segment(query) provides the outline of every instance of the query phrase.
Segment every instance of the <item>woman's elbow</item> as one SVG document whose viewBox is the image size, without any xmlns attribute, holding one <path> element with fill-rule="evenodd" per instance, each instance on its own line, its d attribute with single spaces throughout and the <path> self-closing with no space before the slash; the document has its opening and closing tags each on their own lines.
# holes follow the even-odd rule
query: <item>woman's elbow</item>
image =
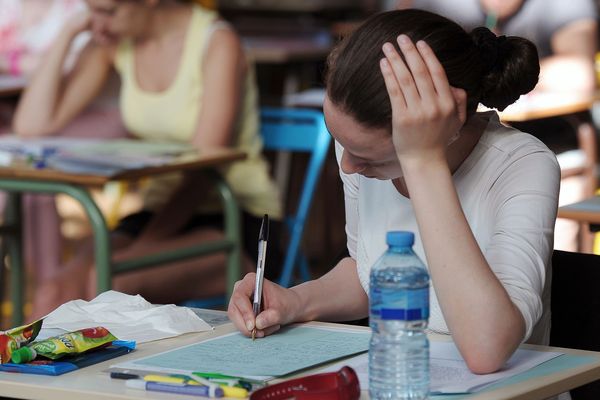
<svg viewBox="0 0 600 400">
<path fill-rule="evenodd" d="M 496 372 L 503 367 L 508 358 L 505 355 L 489 351 L 474 351 L 469 354 L 462 355 L 470 371 L 475 374 L 482 375 Z"/>
<path fill-rule="evenodd" d="M 469 369 L 476 374 L 486 374 L 493 373 L 501 369 L 517 348 L 521 342 L 523 336 L 515 330 L 506 331 L 504 335 L 500 331 L 495 334 L 489 334 L 484 338 L 480 338 L 470 344 L 463 345 L 461 353 Z"/>
</svg>

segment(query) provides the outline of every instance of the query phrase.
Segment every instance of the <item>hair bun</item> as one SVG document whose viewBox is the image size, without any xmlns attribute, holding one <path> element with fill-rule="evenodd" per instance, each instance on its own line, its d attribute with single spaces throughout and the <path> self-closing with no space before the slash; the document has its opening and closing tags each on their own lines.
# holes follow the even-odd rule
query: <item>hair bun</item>
<svg viewBox="0 0 600 400">
<path fill-rule="evenodd" d="M 507 37 L 503 35 L 501 36 L 496 36 L 492 31 L 485 27 L 477 27 L 470 33 L 475 45 L 479 50 L 486 72 L 491 71 L 499 61 L 503 59 L 506 54 Z"/>
<path fill-rule="evenodd" d="M 536 47 L 533 43 L 526 39 L 514 36 L 497 36 L 487 28 L 480 27 L 473 30 L 470 35 L 479 53 L 482 64 L 482 88 L 480 102 L 488 107 L 502 110 L 517 100 L 519 96 L 532 90 L 538 81 L 539 69 L 539 61 Z"/>
</svg>

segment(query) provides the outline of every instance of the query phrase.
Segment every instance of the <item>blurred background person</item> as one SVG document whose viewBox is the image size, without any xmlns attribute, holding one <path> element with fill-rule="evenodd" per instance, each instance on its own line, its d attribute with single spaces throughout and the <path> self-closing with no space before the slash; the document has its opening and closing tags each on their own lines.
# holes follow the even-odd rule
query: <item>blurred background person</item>
<svg viewBox="0 0 600 400">
<path fill-rule="evenodd" d="M 89 10 L 75 16 L 66 23 L 43 60 L 43 68 L 38 68 L 21 98 L 14 120 L 14 129 L 19 135 L 29 137 L 49 135 L 61 130 L 99 94 L 114 67 L 121 78 L 120 105 L 126 129 L 139 139 L 187 142 L 200 149 L 229 146 L 246 151 L 247 158 L 228 167 L 224 174 L 244 212 L 245 243 L 249 254 L 256 253 L 260 218 L 265 212 L 277 220 L 281 213 L 277 191 L 268 174 L 268 166 L 261 154 L 262 145 L 258 129 L 258 97 L 251 66 L 246 62 L 238 35 L 217 14 L 190 1 L 158 0 L 86 0 Z M 116 258 L 137 257 L 199 242 L 217 234 L 214 229 L 222 219 L 217 210 L 207 204 L 208 182 L 201 174 L 177 174 L 154 179 L 145 192 L 143 210 L 123 219 L 112 236 L 113 253 Z M 153 302 L 171 302 L 224 292 L 224 257 L 219 255 L 117 276 L 114 286 L 118 291 L 140 293 Z M 91 241 L 80 248 L 69 264 L 51 279 L 39 283 L 34 300 L 34 316 L 42 315 L 69 299 L 93 297 L 94 291 L 92 260 Z M 93 38 L 82 51 L 73 68 L 66 76 L 62 74 L 68 50 L 80 32 L 91 31 Z M 201 211 L 198 206 L 205 203 Z"/>
<path fill-rule="evenodd" d="M 16 79 L 22 78 L 26 82 L 38 66 L 60 32 L 65 21 L 87 8 L 83 0 L 0 0 L 0 75 L 7 75 Z M 60 267 L 65 250 L 65 239 L 61 229 L 63 220 L 58 212 L 54 196 L 46 195 L 24 195 L 23 200 L 25 258 L 27 266 L 33 269 L 34 275 L 43 280 L 55 275 Z M 80 115 L 55 135 L 64 136 L 83 136 L 92 134 L 97 137 L 121 137 L 127 135 L 122 125 L 117 103 L 118 79 L 112 78 L 104 93 Z M 18 96 L 0 100 L 0 133 L 11 133 L 10 121 L 14 112 Z M 65 72 L 71 68 L 78 54 L 90 38 L 89 34 L 77 35 L 65 58 Z M 0 195 L 0 210 L 4 207 L 5 197 Z"/>
</svg>

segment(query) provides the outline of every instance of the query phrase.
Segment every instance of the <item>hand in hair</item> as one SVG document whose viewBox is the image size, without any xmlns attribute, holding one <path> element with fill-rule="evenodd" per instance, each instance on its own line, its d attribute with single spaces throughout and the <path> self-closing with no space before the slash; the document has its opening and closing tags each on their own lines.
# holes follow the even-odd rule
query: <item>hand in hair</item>
<svg viewBox="0 0 600 400">
<path fill-rule="evenodd" d="M 415 158 L 427 160 L 445 158 L 447 145 L 451 138 L 456 135 L 466 120 L 467 113 L 466 109 L 467 97 L 464 90 L 451 87 L 446 76 L 444 69 L 431 49 L 424 41 L 419 41 L 416 47 L 406 35 L 400 35 L 397 40 L 405 60 L 403 60 L 393 45 L 389 43 L 384 44 L 383 50 L 386 57 L 382 59 L 380 65 L 392 106 L 392 120 L 393 142 L 400 162 Z"/>
</svg>

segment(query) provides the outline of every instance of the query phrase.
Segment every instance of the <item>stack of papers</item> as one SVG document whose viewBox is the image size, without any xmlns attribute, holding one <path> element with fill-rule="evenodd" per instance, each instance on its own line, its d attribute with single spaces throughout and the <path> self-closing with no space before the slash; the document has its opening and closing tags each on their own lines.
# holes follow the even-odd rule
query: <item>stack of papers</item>
<svg viewBox="0 0 600 400">
<path fill-rule="evenodd" d="M 545 352 L 522 349 L 517 350 L 502 369 L 495 373 L 480 375 L 473 374 L 468 368 L 464 360 L 453 342 L 445 342 L 431 341 L 430 346 L 430 394 L 458 394 L 478 392 L 499 381 L 526 371 L 540 364 L 563 354 L 556 352 Z M 332 365 L 320 372 L 338 371 L 344 365 L 351 366 L 356 372 L 359 378 L 361 388 L 368 388 L 369 383 L 368 368 L 368 354 L 361 355 Z"/>
<path fill-rule="evenodd" d="M 178 336 L 186 333 L 208 331 L 213 329 L 189 308 L 172 305 L 154 305 L 148 302 L 139 295 L 133 296 L 114 291 L 108 291 L 101 294 L 91 301 L 76 300 L 63 304 L 44 318 L 42 333 L 52 336 L 52 329 L 71 331 L 98 326 L 103 326 L 120 340 L 135 341 L 141 343 Z"/>
<path fill-rule="evenodd" d="M 191 145 L 182 143 L 164 142 L 155 142 L 126 139 L 115 140 L 74 138 L 62 138 L 58 137 L 25 139 L 14 136 L 0 137 L 0 164 L 9 166 L 15 157 L 32 158 L 43 161 L 45 165 L 54 169 L 71 173 L 100 175 L 109 176 L 125 170 L 164 165 L 170 163 L 175 158 L 185 153 L 196 151 Z"/>
</svg>

